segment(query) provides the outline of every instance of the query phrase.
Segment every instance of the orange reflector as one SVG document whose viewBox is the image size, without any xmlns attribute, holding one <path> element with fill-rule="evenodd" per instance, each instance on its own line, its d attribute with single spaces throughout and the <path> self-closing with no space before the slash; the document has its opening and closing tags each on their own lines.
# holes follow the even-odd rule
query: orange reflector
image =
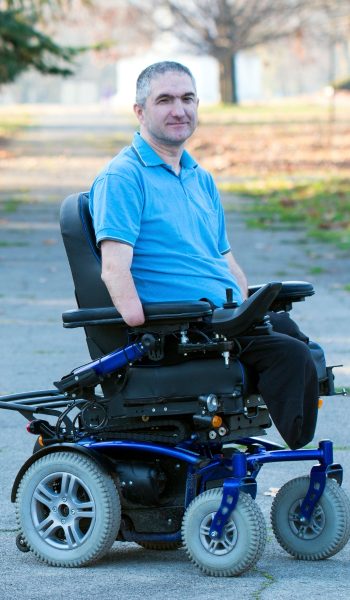
<svg viewBox="0 0 350 600">
<path fill-rule="evenodd" d="M 221 417 L 217 415 L 216 415 L 212 418 L 211 422 L 213 427 L 217 428 L 221 426 L 223 421 Z"/>
<path fill-rule="evenodd" d="M 39 439 L 37 440 L 40 446 L 43 447 L 44 445 L 42 436 L 41 435 L 37 438 Z"/>
<path fill-rule="evenodd" d="M 318 408 L 321 408 L 323 405 L 323 399 L 321 398 L 319 398 L 318 403 Z"/>
</svg>

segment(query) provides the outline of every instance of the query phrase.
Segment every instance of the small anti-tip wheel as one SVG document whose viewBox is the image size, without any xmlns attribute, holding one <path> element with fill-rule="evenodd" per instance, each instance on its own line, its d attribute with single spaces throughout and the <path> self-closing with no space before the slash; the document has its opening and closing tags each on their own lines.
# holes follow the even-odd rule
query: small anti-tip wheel
<svg viewBox="0 0 350 600">
<path fill-rule="evenodd" d="M 25 544 L 39 559 L 53 566 L 68 567 L 78 567 L 88 564 L 104 555 L 115 541 L 120 525 L 120 500 L 112 477 L 106 472 L 91 458 L 76 452 L 55 452 L 40 458 L 29 467 L 20 482 L 16 498 L 16 513 L 18 525 Z"/>
<path fill-rule="evenodd" d="M 138 541 L 137 544 L 142 547 L 149 550 L 164 551 L 171 551 L 176 550 L 182 547 L 182 543 L 180 542 L 173 542 L 151 541 Z"/>
<path fill-rule="evenodd" d="M 187 509 L 183 521 L 182 532 L 183 542 L 187 553 L 192 562 L 202 571 L 211 576 L 237 576 L 253 567 L 262 555 L 266 541 L 266 525 L 261 511 L 250 495 L 240 493 L 237 505 L 226 523 L 221 538 L 212 539 L 209 534 L 214 517 L 220 506 L 223 492 L 221 488 L 216 488 L 204 492 L 194 499 Z"/>
<path fill-rule="evenodd" d="M 341 550 L 350 538 L 350 503 L 349 499 L 341 487 L 332 479 L 328 478 L 324 491 L 313 512 L 309 521 L 305 522 L 301 517 L 300 508 L 309 488 L 310 479 L 307 475 L 289 481 L 278 492 L 273 502 L 271 510 L 271 521 L 274 534 L 281 547 L 294 557 L 303 560 L 319 560 L 328 558 Z"/>
<path fill-rule="evenodd" d="M 19 550 L 24 553 L 29 552 L 30 550 L 24 539 L 22 534 L 18 534 L 16 537 L 16 545 L 18 549 Z"/>
</svg>

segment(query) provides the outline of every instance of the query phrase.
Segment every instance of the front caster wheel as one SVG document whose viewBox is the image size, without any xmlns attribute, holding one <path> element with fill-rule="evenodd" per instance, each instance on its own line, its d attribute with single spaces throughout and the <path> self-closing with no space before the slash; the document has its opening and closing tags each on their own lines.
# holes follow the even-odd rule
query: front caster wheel
<svg viewBox="0 0 350 600">
<path fill-rule="evenodd" d="M 111 477 L 91 458 L 75 452 L 56 452 L 40 458 L 30 466 L 21 480 L 16 497 L 16 514 L 23 543 L 40 559 L 53 566 L 70 567 L 77 567 L 85 565 L 102 556 L 109 550 L 116 538 L 120 525 L 120 501 L 115 485 Z"/>
<path fill-rule="evenodd" d="M 222 496 L 222 488 L 216 488 L 204 492 L 194 499 L 187 509 L 184 518 L 182 529 L 183 542 L 187 553 L 192 562 L 203 572 L 212 576 L 234 576 L 239 575 L 254 566 L 259 559 L 264 549 L 266 541 L 266 528 L 263 516 L 260 509 L 250 496 L 244 493 L 240 493 L 237 504 L 224 529 L 221 538 L 213 540 L 209 535 L 210 528 L 214 517 L 221 504 Z"/>
<path fill-rule="evenodd" d="M 301 518 L 300 509 L 302 502 L 308 491 L 310 479 L 307 475 L 289 481 L 279 490 L 272 505 L 271 514 L 272 527 L 276 538 L 280 545 L 290 554 L 296 558 L 303 560 L 318 560 L 325 559 L 337 553 L 345 546 L 350 536 L 350 503 L 349 499 L 341 487 L 332 479 L 327 479 L 325 489 L 313 512 L 309 521 L 305 523 Z"/>
</svg>

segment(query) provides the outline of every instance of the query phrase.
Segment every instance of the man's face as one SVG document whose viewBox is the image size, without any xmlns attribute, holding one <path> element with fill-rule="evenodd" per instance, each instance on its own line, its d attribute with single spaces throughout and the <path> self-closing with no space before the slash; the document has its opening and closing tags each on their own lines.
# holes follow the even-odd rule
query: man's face
<svg viewBox="0 0 350 600">
<path fill-rule="evenodd" d="M 197 125 L 197 113 L 198 101 L 195 89 L 191 79 L 187 74 L 170 71 L 154 78 L 151 84 L 151 90 L 144 107 L 135 104 L 134 109 L 141 125 L 141 135 L 152 142 L 169 146 L 181 146 L 191 136 Z"/>
</svg>

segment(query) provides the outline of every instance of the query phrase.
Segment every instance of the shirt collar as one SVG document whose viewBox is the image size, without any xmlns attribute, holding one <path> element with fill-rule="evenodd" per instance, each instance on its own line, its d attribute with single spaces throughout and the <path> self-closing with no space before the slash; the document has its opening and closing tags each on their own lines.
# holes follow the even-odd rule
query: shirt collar
<svg viewBox="0 0 350 600">
<path fill-rule="evenodd" d="M 162 165 L 167 166 L 163 159 L 157 154 L 145 140 L 141 137 L 140 133 L 136 132 L 134 136 L 132 146 L 136 153 L 139 159 L 145 167 L 149 167 L 158 166 Z M 195 168 L 198 166 L 196 162 L 186 150 L 184 150 L 181 157 L 180 161 L 181 167 L 188 169 Z"/>
</svg>

